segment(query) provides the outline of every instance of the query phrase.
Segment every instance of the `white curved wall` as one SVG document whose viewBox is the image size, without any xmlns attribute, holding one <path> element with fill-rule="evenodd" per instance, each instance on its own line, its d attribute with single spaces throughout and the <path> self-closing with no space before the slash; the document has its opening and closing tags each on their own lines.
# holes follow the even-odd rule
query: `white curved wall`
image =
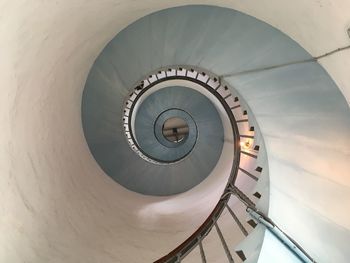
<svg viewBox="0 0 350 263">
<path fill-rule="evenodd" d="M 13 2 L 2 6 L 1 10 L 8 10 L 1 22 L 1 72 L 1 84 L 1 123 L 3 131 L 1 137 L 1 214 L 0 261 L 9 262 L 138 262 L 154 260 L 166 254 L 189 236 L 203 222 L 215 205 L 227 180 L 208 179 L 190 193 L 172 198 L 153 198 L 135 194 L 125 190 L 106 176 L 93 159 L 86 144 L 81 126 L 80 111 L 81 95 L 88 72 L 95 58 L 109 39 L 135 18 L 146 13 L 143 5 L 137 6 L 135 13 L 125 11 L 134 8 L 127 3 L 115 6 L 98 1 L 91 3 L 69 5 L 66 1 L 55 5 L 33 2 L 29 5 L 21 6 L 20 2 Z M 48 15 L 46 9 L 55 10 Z M 102 12 L 105 18 L 99 19 Z M 223 172 L 222 177 L 229 176 Z"/>
<path fill-rule="evenodd" d="M 187 229 L 171 229 L 178 234 L 176 240 L 166 232 L 169 225 L 181 225 L 173 215 L 156 216 L 150 222 L 151 213 L 145 219 L 134 211 L 143 211 L 143 198 L 139 197 L 140 206 L 131 212 L 124 203 L 135 197 L 117 185 L 104 175 L 90 155 L 82 131 L 80 117 L 80 99 L 87 74 L 94 60 L 104 46 L 117 32 L 136 19 L 151 12 L 174 5 L 172 1 L 55 1 L 0 1 L 0 93 L 0 121 L 1 125 L 0 146 L 0 196 L 2 201 L 0 209 L 0 262 L 124 262 L 140 262 L 160 256 L 186 237 L 206 216 L 209 209 L 197 211 Z M 292 225 L 276 211 L 287 202 L 296 213 L 311 214 L 304 206 L 298 206 L 294 199 L 307 200 L 308 206 L 316 207 L 317 213 L 305 218 L 309 220 L 321 214 L 328 225 L 337 225 L 344 236 L 333 239 L 339 244 L 349 240 L 349 216 L 343 210 L 349 198 L 349 139 L 343 132 L 339 138 L 337 133 L 326 135 L 330 141 L 326 147 L 327 153 L 315 156 L 324 148 L 316 141 L 310 141 L 308 137 L 295 137 L 286 145 L 270 136 L 267 140 L 272 186 L 276 186 L 271 198 L 279 197 L 278 201 L 272 203 L 271 216 L 292 232 Z M 331 49 L 346 45 L 348 40 L 345 30 L 350 23 L 347 12 L 350 8 L 349 1 L 269 1 L 249 1 L 238 3 L 231 1 L 176 1 L 177 5 L 189 3 L 209 3 L 234 8 L 255 16 L 277 27 L 292 37 L 314 55 L 318 55 Z M 309 184 L 304 184 L 311 188 L 317 180 L 325 180 L 319 187 L 315 195 L 308 197 L 309 189 L 303 189 L 291 201 L 288 195 L 280 195 L 278 191 L 302 189 L 298 186 L 286 189 L 300 173 L 291 172 L 295 177 L 279 179 L 279 171 L 286 170 L 276 156 L 282 153 L 285 160 L 293 159 L 298 166 L 312 171 Z M 341 89 L 348 102 L 350 101 L 350 81 L 345 66 L 349 67 L 350 52 L 346 51 L 321 61 Z M 275 130 L 276 126 L 256 116 L 265 136 L 272 131 L 283 135 L 289 126 Z M 337 251 L 337 244 L 331 244 L 332 250 L 325 250 L 336 256 L 339 262 L 348 256 L 342 248 Z M 319 232 L 317 227 L 313 231 L 322 240 L 333 233 Z M 260 112 L 259 104 L 249 101 L 254 113 Z M 319 247 L 309 246 L 303 236 L 298 235 L 313 252 L 319 252 Z M 139 237 L 137 246 L 138 254 L 129 249 L 134 245 L 135 237 Z M 296 156 L 290 156 L 289 152 L 304 152 L 304 156 Z M 308 158 L 312 158 L 312 162 L 302 162 Z M 248 94 L 241 90 L 243 96 L 248 98 Z M 182 218 L 183 222 L 188 223 L 189 218 Z M 158 251 L 150 250 L 156 244 Z M 337 181 L 330 186 L 328 180 Z M 335 162 L 323 162 L 327 158 Z M 157 233 L 151 226 L 157 225 Z M 308 229 L 301 229 L 300 234 Z M 307 227 L 313 224 L 308 222 Z"/>
</svg>

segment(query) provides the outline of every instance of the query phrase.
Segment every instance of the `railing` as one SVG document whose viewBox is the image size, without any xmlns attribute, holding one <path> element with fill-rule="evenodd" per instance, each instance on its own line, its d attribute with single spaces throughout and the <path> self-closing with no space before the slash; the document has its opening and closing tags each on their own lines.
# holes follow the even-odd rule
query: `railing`
<svg viewBox="0 0 350 263">
<path fill-rule="evenodd" d="M 251 223 L 254 228 L 258 222 L 263 225 L 302 261 L 307 263 L 316 262 L 301 246 L 286 234 L 267 216 L 257 209 L 253 201 L 238 188 L 235 184 L 238 172 L 241 172 L 256 182 L 259 178 L 248 171 L 240 167 L 241 154 L 253 159 L 257 159 L 257 155 L 251 152 L 241 150 L 241 139 L 254 139 L 254 136 L 250 134 L 241 134 L 238 125 L 248 123 L 247 111 L 242 111 L 243 118 L 237 119 L 233 112 L 241 108 L 238 97 L 233 97 L 227 85 L 220 82 L 219 78 L 201 69 L 195 69 L 191 67 L 171 67 L 159 70 L 155 73 L 144 79 L 137 85 L 125 103 L 123 119 L 125 134 L 130 146 L 140 157 L 149 162 L 163 165 L 168 163 L 161 160 L 158 160 L 144 152 L 138 145 L 133 133 L 132 120 L 134 108 L 138 101 L 145 92 L 160 83 L 170 80 L 184 80 L 193 82 L 203 87 L 213 95 L 221 104 L 225 110 L 230 122 L 234 137 L 233 149 L 234 157 L 229 178 L 227 184 L 219 201 L 211 213 L 201 226 L 189 237 L 181 244 L 168 254 L 154 262 L 159 263 L 171 263 L 180 262 L 195 248 L 199 247 L 201 262 L 206 263 L 206 259 L 205 250 L 202 243 L 203 240 L 214 227 L 230 263 L 234 261 L 227 243 L 217 222 L 225 208 L 226 208 L 241 231 L 244 236 L 249 235 L 248 231 L 228 204 L 229 199 L 233 195 L 246 206 L 247 213 L 254 219 Z M 243 251 L 237 251 L 237 255 L 244 261 L 246 257 Z M 262 168 L 257 166 L 256 170 L 261 174 Z M 259 146 L 255 145 L 254 151 L 259 151 Z M 254 131 L 254 127 L 250 127 L 249 131 Z M 256 193 L 258 197 L 261 194 Z"/>
<path fill-rule="evenodd" d="M 233 131 L 234 131 L 234 135 L 239 137 L 238 133 L 233 130 L 238 130 L 237 125 L 229 105 L 229 100 L 233 103 L 235 98 L 233 98 L 231 93 L 227 86 L 220 82 L 217 77 L 213 77 L 213 75 L 203 70 L 184 67 L 167 67 L 167 69 L 161 69 L 141 80 L 135 87 L 124 104 L 123 122 L 125 135 L 131 149 L 143 159 L 154 164 L 162 165 L 176 162 L 180 160 L 171 161 L 171 162 L 160 160 L 146 153 L 138 144 L 133 131 L 133 117 L 136 105 L 140 98 L 150 89 L 163 82 L 171 80 L 183 80 L 195 83 L 206 89 L 208 91 L 221 103 L 230 119 Z"/>
<path fill-rule="evenodd" d="M 198 246 L 200 251 L 200 255 L 202 263 L 206 263 L 207 262 L 204 248 L 202 244 L 203 240 L 214 226 L 218 235 L 227 257 L 228 262 L 233 263 L 234 261 L 229 249 L 226 241 L 219 227 L 217 222 L 221 214 L 226 207 L 237 225 L 243 234 L 247 236 L 248 232 L 228 204 L 228 200 L 232 195 L 242 202 L 246 208 L 246 212 L 258 223 L 253 223 L 255 224 L 260 223 L 278 239 L 282 243 L 303 262 L 308 263 L 315 263 L 316 261 L 294 240 L 284 232 L 266 215 L 257 209 L 255 203 L 237 187 L 233 184 L 229 183 L 226 188 L 214 210 L 196 232 L 191 235 L 187 240 L 168 254 L 155 262 L 156 263 L 175 263 L 179 262 Z M 244 261 L 246 257 L 243 251 L 237 251 L 237 255 Z M 230 179 L 233 183 L 237 175 L 232 173 Z M 237 167 L 240 163 L 235 162 L 233 168 Z M 236 172 L 236 169 L 231 170 Z"/>
<path fill-rule="evenodd" d="M 250 135 L 240 134 L 237 123 L 248 121 L 245 119 L 236 120 L 233 112 L 240 107 L 238 97 L 233 97 L 228 86 L 220 82 L 218 78 L 207 72 L 198 68 L 176 67 L 169 67 L 166 69 L 158 70 L 157 72 L 142 80 L 136 86 L 125 103 L 123 120 L 125 133 L 130 146 L 140 157 L 154 164 L 164 164 L 164 162 L 153 158 L 143 151 L 138 145 L 133 133 L 132 120 L 135 106 L 144 93 L 156 85 L 169 80 L 183 80 L 190 81 L 199 85 L 211 93 L 220 103 L 223 107 L 229 119 L 233 134 L 234 142 L 233 146 L 234 158 L 228 182 L 224 194 L 228 191 L 230 185 L 234 184 L 238 172 L 241 152 L 240 139 Z M 216 222 L 227 205 L 230 196 L 227 196 L 220 199 L 220 200 L 212 212 L 202 225 L 185 241 L 179 246 L 167 255 L 155 262 L 179 262 L 196 247 L 199 246 L 203 262 L 205 262 L 205 253 L 201 242 L 214 226 L 220 235 L 222 243 L 229 258 L 233 259 L 228 249 L 225 241 Z"/>
</svg>

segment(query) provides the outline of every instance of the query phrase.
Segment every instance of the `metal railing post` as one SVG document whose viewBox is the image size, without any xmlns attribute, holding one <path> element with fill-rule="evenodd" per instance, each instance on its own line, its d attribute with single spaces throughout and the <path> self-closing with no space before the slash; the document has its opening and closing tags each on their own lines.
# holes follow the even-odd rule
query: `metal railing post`
<svg viewBox="0 0 350 263">
<path fill-rule="evenodd" d="M 199 245 L 200 253 L 202 261 L 202 263 L 206 263 L 207 262 L 206 259 L 203 247 L 202 242 L 203 241 L 199 240 Z"/>
<path fill-rule="evenodd" d="M 248 234 L 248 231 L 244 228 L 243 224 L 240 222 L 238 218 L 232 210 L 228 205 L 227 203 L 226 206 L 226 207 L 233 218 L 240 229 L 245 236 L 249 235 Z"/>
<path fill-rule="evenodd" d="M 226 243 L 226 241 L 225 241 L 221 231 L 217 224 L 216 220 L 214 224 L 216 229 L 216 230 L 221 241 L 222 245 L 224 249 L 228 259 L 230 263 L 234 263 L 234 261 L 230 252 Z"/>
</svg>

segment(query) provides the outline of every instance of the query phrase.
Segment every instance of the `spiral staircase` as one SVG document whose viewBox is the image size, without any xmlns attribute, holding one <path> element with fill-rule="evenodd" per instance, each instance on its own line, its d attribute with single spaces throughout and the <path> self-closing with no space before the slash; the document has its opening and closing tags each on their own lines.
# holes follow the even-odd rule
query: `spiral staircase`
<svg viewBox="0 0 350 263">
<path fill-rule="evenodd" d="M 20 1 L 4 2 L 0 6 L 18 16 L 11 16 L 0 10 L 0 27 L 2 46 L 0 68 L 4 74 L 0 78 L 4 86 L 0 100 L 2 128 L 0 168 L 2 172 L 0 262 L 320 262 L 347 262 L 350 255 L 347 247 L 350 240 L 349 199 L 350 124 L 347 87 L 337 86 L 322 66 L 320 60 L 348 52 L 348 45 L 314 57 L 288 36 L 270 25 L 227 6 L 187 5 L 175 7 L 168 1 L 80 1 L 73 3 L 58 1 L 52 16 L 41 9 L 54 4 L 31 2 L 30 7 Z M 165 128 L 167 121 L 180 118 L 182 122 Z M 341 82 L 343 74 L 338 72 L 331 76 Z M 10 25 L 19 27 L 10 33 Z"/>
</svg>

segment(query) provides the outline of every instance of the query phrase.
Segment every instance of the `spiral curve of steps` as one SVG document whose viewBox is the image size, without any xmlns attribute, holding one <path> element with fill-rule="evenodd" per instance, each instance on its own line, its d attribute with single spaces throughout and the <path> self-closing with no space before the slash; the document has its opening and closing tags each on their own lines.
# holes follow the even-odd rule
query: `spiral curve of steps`
<svg viewBox="0 0 350 263">
<path fill-rule="evenodd" d="M 350 198 L 349 177 L 350 121 L 348 104 L 340 89 L 319 62 L 290 37 L 265 22 L 232 9 L 237 6 L 232 1 L 96 1 L 14 1 L 0 3 L 1 77 L 0 115 L 2 131 L 0 136 L 1 208 L 0 262 L 75 262 L 221 262 L 301 262 L 299 258 L 250 213 L 244 202 L 256 207 L 261 219 L 270 219 L 301 246 L 316 262 L 347 262 L 349 257 L 350 227 L 346 204 Z M 152 163 L 132 149 L 125 131 L 123 111 L 132 91 L 146 78 L 166 74 L 169 67 L 176 71 L 208 76 L 222 85 L 219 90 L 221 99 L 225 99 L 225 85 L 233 101 L 229 108 L 235 120 L 231 133 L 228 118 L 220 105 L 213 104 L 220 118 L 223 132 L 216 139 L 215 146 L 202 144 L 204 150 L 196 152 L 196 144 L 191 152 L 167 164 Z M 163 9 L 177 5 L 203 2 L 227 7 L 196 5 Z M 190 88 L 183 82 L 178 79 L 172 85 Z M 296 21 L 285 28 L 297 28 L 301 21 Z M 298 41 L 301 34 L 289 34 Z M 175 181 L 180 173 L 186 180 Z M 283 24 L 276 23 L 279 13 L 274 24 L 283 30 Z M 344 53 L 336 53 L 329 61 Z M 213 118 L 202 118 L 209 123 Z M 173 180 L 164 179 L 168 174 Z"/>
</svg>

